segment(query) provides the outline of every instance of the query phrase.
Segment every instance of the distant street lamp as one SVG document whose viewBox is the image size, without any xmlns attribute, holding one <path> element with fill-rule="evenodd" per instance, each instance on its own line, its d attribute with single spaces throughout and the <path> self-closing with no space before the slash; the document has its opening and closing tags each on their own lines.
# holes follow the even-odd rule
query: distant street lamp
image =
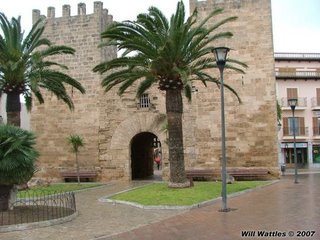
<svg viewBox="0 0 320 240">
<path fill-rule="evenodd" d="M 297 161 L 296 144 L 296 134 L 295 117 L 295 113 L 294 115 L 296 105 L 298 100 L 295 98 L 291 99 L 288 99 L 288 103 L 291 108 L 293 117 L 293 128 L 294 146 L 294 155 L 295 171 L 295 175 L 294 173 L 295 178 L 294 183 L 298 183 L 298 170 Z"/>
<path fill-rule="evenodd" d="M 223 47 L 217 47 L 212 50 L 213 54 L 214 53 L 217 65 L 220 72 L 220 79 L 221 105 L 221 125 L 222 147 L 222 167 L 221 171 L 222 183 L 222 193 L 221 191 L 222 201 L 223 205 L 221 211 L 226 212 L 230 211 L 230 210 L 227 206 L 227 183 L 226 179 L 227 175 L 226 166 L 226 156 L 225 135 L 225 125 L 224 104 L 224 85 L 223 72 L 226 62 L 227 55 L 230 50 L 229 48 Z"/>
</svg>

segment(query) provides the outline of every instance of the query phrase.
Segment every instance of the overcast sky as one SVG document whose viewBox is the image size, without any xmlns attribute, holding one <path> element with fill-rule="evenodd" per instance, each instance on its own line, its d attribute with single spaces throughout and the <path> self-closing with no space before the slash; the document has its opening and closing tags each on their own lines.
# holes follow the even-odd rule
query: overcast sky
<svg viewBox="0 0 320 240">
<path fill-rule="evenodd" d="M 320 53 L 320 0 L 272 0 L 273 24 L 274 46 L 276 52 L 315 52 Z M 39 9 L 43 15 L 47 15 L 47 7 L 52 6 L 56 8 L 56 17 L 61 17 L 62 5 L 67 4 L 71 5 L 71 15 L 77 15 L 77 4 L 81 2 L 86 2 L 87 14 L 93 13 L 93 4 L 94 0 L 8 0 L 1 0 L 0 11 L 4 13 L 9 17 L 22 15 L 22 24 L 24 29 L 29 30 L 31 26 L 32 9 Z M 114 19 L 118 21 L 130 19 L 134 20 L 137 14 L 142 12 L 146 12 L 149 6 L 156 6 L 166 13 L 168 17 L 174 12 L 178 0 L 102 0 L 104 8 L 109 9 L 109 14 L 113 15 Z M 188 10 L 189 8 L 189 0 L 184 0 Z"/>
</svg>

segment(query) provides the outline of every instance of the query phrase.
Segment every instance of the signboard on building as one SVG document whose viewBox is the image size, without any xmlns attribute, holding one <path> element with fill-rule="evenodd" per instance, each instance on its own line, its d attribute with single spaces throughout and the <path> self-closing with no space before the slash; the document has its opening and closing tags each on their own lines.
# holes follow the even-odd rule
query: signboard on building
<svg viewBox="0 0 320 240">
<path fill-rule="evenodd" d="M 294 148 L 294 143 L 281 143 L 281 148 Z M 296 143 L 296 148 L 306 148 L 308 147 L 307 143 Z"/>
</svg>

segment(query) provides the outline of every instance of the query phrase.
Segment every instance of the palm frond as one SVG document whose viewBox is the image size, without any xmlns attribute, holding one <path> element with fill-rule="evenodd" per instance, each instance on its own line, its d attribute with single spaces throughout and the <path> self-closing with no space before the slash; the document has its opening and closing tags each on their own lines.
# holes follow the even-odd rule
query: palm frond
<svg viewBox="0 0 320 240">
<path fill-rule="evenodd" d="M 230 85 L 223 83 L 225 84 L 223 84 L 225 88 L 226 88 L 233 93 L 236 97 L 239 103 L 242 103 L 242 101 L 240 97 L 236 91 L 237 90 L 233 89 Z M 212 80 L 207 80 L 207 82 L 212 82 L 218 85 L 219 86 L 221 86 L 221 84 L 220 80 L 210 79 Z"/>
<path fill-rule="evenodd" d="M 77 153 L 78 152 L 80 147 L 84 146 L 84 142 L 82 137 L 79 135 L 76 134 L 72 134 L 67 138 L 68 142 L 72 147 L 73 152 Z"/>
<path fill-rule="evenodd" d="M 39 155 L 39 154 L 35 149 L 35 136 L 33 133 L 23 129 L 9 125 L 4 125 L 0 125 L 0 184 L 6 185 L 19 184 L 24 183 L 30 180 L 34 173 L 36 168 L 35 163 Z"/>
<path fill-rule="evenodd" d="M 71 48 L 71 47 L 55 45 L 56 46 L 51 46 L 41 51 L 41 53 L 40 53 L 43 58 L 50 56 L 53 56 L 63 54 L 69 54 L 74 55 L 75 51 L 75 49 Z"/>
<path fill-rule="evenodd" d="M 0 91 L 7 91 L 4 87 L 5 85 L 9 89 L 15 89 L 19 94 L 23 94 L 26 100 L 28 110 L 31 110 L 32 102 L 32 91 L 39 102 L 43 104 L 44 100 L 39 88 L 44 88 L 54 93 L 58 98 L 63 100 L 71 108 L 73 108 L 72 100 L 65 89 L 65 85 L 70 85 L 82 93 L 86 92 L 80 82 L 65 73 L 57 71 L 57 67 L 64 69 L 68 67 L 56 61 L 47 60 L 47 57 L 63 54 L 74 54 L 76 50 L 67 46 L 58 46 L 52 45 L 48 39 L 43 37 L 45 26 L 45 20 L 39 19 L 32 27 L 24 39 L 21 27 L 20 17 L 13 18 L 10 22 L 3 13 L 0 13 L 0 27 L 2 32 L 0 35 Z M 15 86 L 22 86 L 18 88 Z"/>
<path fill-rule="evenodd" d="M 142 79 L 142 85 L 138 86 L 137 95 L 139 96 L 154 83 L 161 81 L 164 79 L 178 81 L 182 82 L 187 96 L 191 96 L 191 80 L 200 80 L 206 87 L 206 82 L 217 82 L 216 78 L 210 76 L 206 71 L 217 68 L 212 52 L 214 44 L 217 40 L 226 40 L 232 37 L 232 33 L 228 31 L 219 31 L 220 27 L 230 22 L 235 21 L 238 17 L 225 17 L 220 20 L 212 21 L 212 19 L 223 13 L 223 9 L 215 9 L 201 21 L 197 21 L 198 13 L 196 9 L 185 21 L 185 8 L 183 2 L 179 1 L 175 12 L 168 21 L 164 15 L 157 7 L 150 7 L 147 13 L 138 14 L 136 21 L 130 21 L 116 22 L 110 25 L 101 35 L 103 41 L 101 46 L 114 46 L 124 51 L 120 58 L 100 63 L 92 69 L 93 71 L 105 75 L 102 81 L 102 85 L 106 92 L 115 86 L 120 85 L 119 90 L 120 95 L 140 78 Z M 226 68 L 237 72 L 244 73 L 243 69 L 246 65 L 231 59 Z"/>
<path fill-rule="evenodd" d="M 156 81 L 156 79 L 152 77 L 146 77 L 140 84 L 137 91 L 137 97 L 140 98 Z"/>
</svg>

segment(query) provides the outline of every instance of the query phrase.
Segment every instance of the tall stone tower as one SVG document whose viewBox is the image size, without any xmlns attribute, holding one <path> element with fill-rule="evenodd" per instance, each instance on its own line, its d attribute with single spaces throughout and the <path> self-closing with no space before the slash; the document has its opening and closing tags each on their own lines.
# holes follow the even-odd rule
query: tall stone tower
<svg viewBox="0 0 320 240">
<path fill-rule="evenodd" d="M 169 173 L 168 148 L 166 143 L 164 94 L 155 86 L 139 99 L 135 97 L 136 89 L 134 85 L 122 97 L 118 97 L 116 88 L 107 93 L 100 87 L 101 77 L 91 71 L 93 67 L 104 60 L 116 57 L 116 51 L 112 48 L 103 49 L 97 48 L 100 42 L 100 34 L 113 19 L 103 7 L 101 2 L 94 2 L 94 14 L 86 14 L 85 4 L 78 4 L 78 16 L 70 16 L 70 6 L 63 6 L 63 16 L 56 19 L 53 8 L 48 8 L 46 36 L 56 44 L 62 44 L 74 47 L 77 51 L 75 56 L 64 57 L 59 59 L 69 67 L 69 73 L 83 84 L 87 92 L 84 96 L 70 89 L 75 105 L 75 112 L 70 112 L 64 104 L 48 93 L 43 105 L 36 104 L 32 110 L 31 125 L 38 137 L 38 148 L 41 153 L 38 176 L 60 179 L 59 171 L 74 168 L 74 158 L 66 139 L 72 132 L 83 136 L 86 144 L 79 157 L 81 168 L 95 169 L 98 173 L 99 180 L 106 181 L 113 179 L 129 180 L 152 175 L 154 150 L 160 150 L 162 158 L 162 175 L 165 180 Z M 267 167 L 274 175 L 278 175 L 277 156 L 277 130 L 275 84 L 270 0 L 210 0 L 204 1 L 190 0 L 191 12 L 197 6 L 200 20 L 208 15 L 214 8 L 221 7 L 225 9 L 223 16 L 238 16 L 239 20 L 225 25 L 225 30 L 233 33 L 234 37 L 218 44 L 232 48 L 229 57 L 245 62 L 249 67 L 244 75 L 225 70 L 225 82 L 234 88 L 242 99 L 241 105 L 230 92 L 226 91 L 225 98 L 227 159 L 229 167 Z M 194 83 L 194 90 L 191 103 L 184 101 L 184 116 L 183 125 L 186 168 L 220 168 L 221 151 L 220 92 L 216 85 L 210 85 L 206 88 L 202 84 Z M 34 21 L 41 16 L 39 11 L 33 11 Z M 214 76 L 219 77 L 218 72 L 209 72 Z M 221 16 L 213 20 L 218 22 Z"/>
<path fill-rule="evenodd" d="M 216 46 L 226 46 L 232 49 L 227 57 L 242 61 L 249 66 L 244 75 L 225 70 L 225 82 L 234 88 L 242 100 L 242 104 L 238 103 L 235 97 L 227 89 L 225 97 L 227 161 L 229 167 L 267 167 L 277 175 L 277 149 L 276 102 L 272 31 L 271 0 L 208 0 L 204 1 L 190 0 L 190 10 L 198 9 L 199 20 L 204 19 L 214 8 L 224 8 L 224 13 L 212 21 L 216 22 L 224 17 L 237 16 L 237 20 L 224 26 L 223 30 L 232 32 L 234 37 L 223 42 L 218 42 Z M 189 155 L 188 166 L 212 166 L 216 167 L 220 165 L 221 149 L 220 143 L 221 139 L 220 110 L 219 90 L 215 87 L 210 86 L 206 88 L 197 85 L 198 90 L 187 116 L 194 119 L 195 124 L 187 131 L 192 135 L 186 138 L 187 146 L 194 155 Z M 210 73 L 219 78 L 218 72 Z"/>
<path fill-rule="evenodd" d="M 59 178 L 59 170 L 71 168 L 75 165 L 74 154 L 70 151 L 71 147 L 67 142 L 67 137 L 71 134 L 77 134 L 84 137 L 85 147 L 80 150 L 79 160 L 81 167 L 99 168 L 99 138 L 100 116 L 101 108 L 104 104 L 105 96 L 100 86 L 100 76 L 92 72 L 92 67 L 106 59 L 116 58 L 116 53 L 115 49 L 101 49 L 97 47 L 101 42 L 100 34 L 112 21 L 112 17 L 103 6 L 102 2 L 94 2 L 94 11 L 91 15 L 86 13 L 86 5 L 82 3 L 78 4 L 78 13 L 75 17 L 70 15 L 71 9 L 69 5 L 62 6 L 62 17 L 56 17 L 54 8 L 49 6 L 46 18 L 46 27 L 44 35 L 46 37 L 56 45 L 64 45 L 72 47 L 77 50 L 74 56 L 60 56 L 54 59 L 58 62 L 64 64 L 69 68 L 68 73 L 83 84 L 87 94 L 83 95 L 69 87 L 69 92 L 75 105 L 75 109 L 72 113 L 63 102 L 50 93 L 46 93 L 45 104 L 40 105 L 36 103 L 32 110 L 31 117 L 31 129 L 37 133 L 37 147 L 42 155 L 38 162 L 39 170 L 38 175 L 42 177 Z M 33 10 L 33 22 L 37 21 L 41 16 L 39 10 Z"/>
</svg>

